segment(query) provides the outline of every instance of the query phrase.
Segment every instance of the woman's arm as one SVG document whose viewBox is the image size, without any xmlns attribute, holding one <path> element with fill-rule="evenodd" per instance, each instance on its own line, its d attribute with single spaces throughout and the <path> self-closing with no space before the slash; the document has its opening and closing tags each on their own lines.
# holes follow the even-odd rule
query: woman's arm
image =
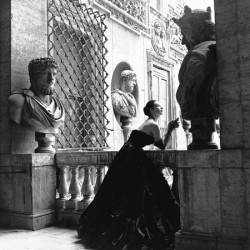
<svg viewBox="0 0 250 250">
<path fill-rule="evenodd" d="M 161 138 L 157 141 L 156 141 L 154 145 L 163 150 L 165 149 L 171 137 L 171 134 L 173 130 L 168 130 L 163 139 Z"/>
<path fill-rule="evenodd" d="M 161 149 L 165 149 L 171 137 L 171 135 L 174 129 L 179 127 L 179 118 L 176 119 L 172 121 L 168 124 L 168 130 L 164 137 L 164 139 L 161 138 L 157 141 L 156 141 L 154 145 Z"/>
</svg>

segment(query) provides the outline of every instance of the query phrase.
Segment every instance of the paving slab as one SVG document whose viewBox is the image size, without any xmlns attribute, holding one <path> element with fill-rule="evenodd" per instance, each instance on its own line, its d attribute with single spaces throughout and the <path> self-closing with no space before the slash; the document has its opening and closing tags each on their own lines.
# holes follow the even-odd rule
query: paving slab
<svg viewBox="0 0 250 250">
<path fill-rule="evenodd" d="M 50 227 L 35 231 L 16 229 L 0 228 L 0 249 L 3 250 L 87 250 L 82 245 L 77 235 L 76 230 L 72 229 L 61 228 L 55 227 Z"/>
</svg>

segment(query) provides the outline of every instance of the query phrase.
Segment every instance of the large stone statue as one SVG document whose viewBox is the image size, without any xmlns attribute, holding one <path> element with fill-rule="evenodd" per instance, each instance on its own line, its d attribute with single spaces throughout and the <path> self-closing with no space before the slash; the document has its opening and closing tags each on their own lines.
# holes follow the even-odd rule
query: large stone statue
<svg viewBox="0 0 250 250">
<path fill-rule="evenodd" d="M 124 131 L 124 137 L 126 141 L 128 134 L 128 132 L 129 128 L 130 130 L 131 122 L 132 122 L 131 118 L 136 116 L 137 106 L 136 100 L 132 94 L 136 85 L 136 73 L 133 71 L 129 70 L 125 70 L 121 72 L 120 83 L 120 87 L 119 89 L 115 89 L 112 94 L 112 103 L 114 111 L 116 114 L 120 115 L 120 122 L 122 123 L 122 127 Z"/>
<path fill-rule="evenodd" d="M 15 122 L 23 126 L 36 132 L 36 140 L 48 140 L 48 138 L 46 139 L 46 134 L 53 134 L 58 133 L 58 129 L 64 122 L 65 111 L 61 101 L 56 97 L 52 95 L 54 93 L 56 81 L 56 77 L 58 66 L 55 60 L 50 57 L 41 58 L 30 61 L 28 68 L 31 85 L 29 89 L 21 89 L 14 92 L 12 94 L 9 98 L 10 104 L 10 118 Z"/>
<path fill-rule="evenodd" d="M 184 15 L 179 19 L 173 19 L 176 24 L 180 27 L 183 36 L 182 43 L 187 47 L 188 52 L 183 61 L 179 73 L 179 85 L 176 96 L 181 109 L 182 117 L 187 120 L 191 120 L 191 125 L 190 132 L 192 132 L 193 141 L 188 147 L 188 149 L 217 149 L 218 147 L 212 140 L 212 135 L 215 131 L 215 119 L 218 119 L 219 115 L 218 108 L 218 99 L 216 79 L 216 54 L 215 31 L 215 25 L 211 20 L 211 10 L 209 7 L 206 11 L 198 10 L 191 10 L 189 7 L 185 6 Z"/>
</svg>

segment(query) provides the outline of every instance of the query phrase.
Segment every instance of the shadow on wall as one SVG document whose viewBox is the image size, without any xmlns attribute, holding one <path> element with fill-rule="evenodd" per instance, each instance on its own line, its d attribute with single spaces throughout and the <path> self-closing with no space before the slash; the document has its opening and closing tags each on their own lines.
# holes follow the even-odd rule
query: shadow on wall
<svg viewBox="0 0 250 250">
<path fill-rule="evenodd" d="M 112 93 L 115 89 L 119 89 L 120 87 L 120 76 L 122 71 L 127 70 L 133 70 L 131 66 L 126 62 L 120 62 L 116 67 L 113 73 L 111 84 L 111 91 Z M 138 105 L 138 81 L 132 93 L 133 97 L 134 96 L 137 103 Z M 120 115 L 115 113 L 114 113 L 115 116 L 117 121 L 120 126 L 122 125 L 120 121 Z"/>
</svg>

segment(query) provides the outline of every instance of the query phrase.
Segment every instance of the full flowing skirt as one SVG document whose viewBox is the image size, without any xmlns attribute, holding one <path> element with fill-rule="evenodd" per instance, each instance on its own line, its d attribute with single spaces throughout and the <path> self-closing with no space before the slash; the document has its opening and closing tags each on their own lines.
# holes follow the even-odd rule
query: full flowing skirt
<svg viewBox="0 0 250 250">
<path fill-rule="evenodd" d="M 151 162 L 141 148 L 136 148 L 132 145 L 126 143 L 116 156 L 109 169 L 93 201 L 81 215 L 78 228 L 78 234 L 82 239 L 85 246 L 100 250 L 111 249 L 127 250 L 166 249 L 170 249 L 170 246 L 174 244 L 174 233 L 179 230 L 180 222 L 179 206 L 167 182 L 158 167 Z"/>
</svg>

